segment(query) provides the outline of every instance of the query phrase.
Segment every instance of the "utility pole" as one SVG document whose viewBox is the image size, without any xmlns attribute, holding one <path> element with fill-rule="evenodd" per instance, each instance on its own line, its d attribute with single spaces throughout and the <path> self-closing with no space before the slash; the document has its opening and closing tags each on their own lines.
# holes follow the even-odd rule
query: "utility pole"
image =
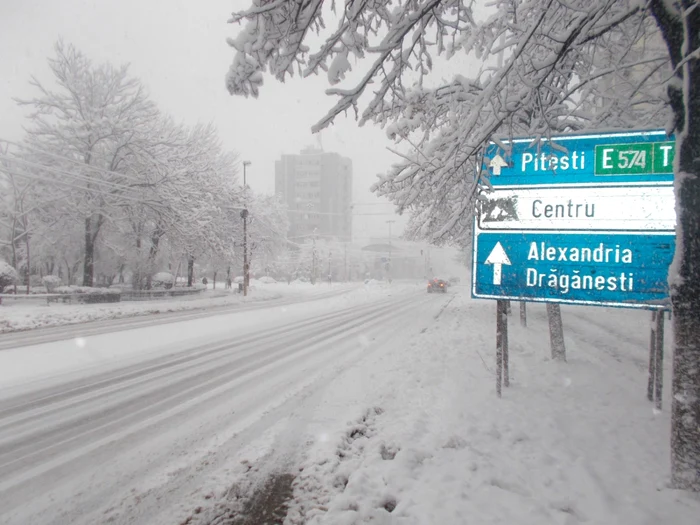
<svg viewBox="0 0 700 525">
<path fill-rule="evenodd" d="M 244 296 L 247 296 L 247 294 L 249 283 L 249 268 L 247 252 L 247 220 L 248 216 L 247 203 L 247 194 L 246 167 L 252 163 L 249 161 L 243 161 L 243 180 L 244 202 L 244 208 L 241 212 L 241 216 L 243 220 L 243 288 Z"/>
</svg>

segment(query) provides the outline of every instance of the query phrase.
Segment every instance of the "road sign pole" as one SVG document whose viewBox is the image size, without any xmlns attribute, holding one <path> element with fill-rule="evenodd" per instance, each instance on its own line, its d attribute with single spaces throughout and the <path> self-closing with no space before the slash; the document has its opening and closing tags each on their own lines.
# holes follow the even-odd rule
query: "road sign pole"
<svg viewBox="0 0 700 525">
<path fill-rule="evenodd" d="M 650 402 L 654 402 L 654 392 L 656 376 L 656 320 L 657 312 L 652 310 L 651 315 L 650 335 L 649 350 L 649 369 L 648 374 L 647 397 Z"/>
<path fill-rule="evenodd" d="M 503 383 L 505 387 L 509 387 L 509 353 L 508 330 L 508 309 L 511 301 L 498 301 L 502 303 L 501 313 L 502 323 L 501 330 L 502 328 L 502 335 L 501 340 L 503 359 Z"/>
<path fill-rule="evenodd" d="M 520 323 L 522 327 L 527 327 L 527 323 L 526 302 L 522 301 L 520 303 Z"/>
<path fill-rule="evenodd" d="M 502 345 L 504 330 L 503 331 L 504 317 L 501 313 L 503 309 L 503 300 L 497 300 L 496 317 L 496 387 L 497 397 L 502 397 L 503 360 L 503 343 Z"/>
<path fill-rule="evenodd" d="M 657 312 L 656 321 L 656 338 L 655 351 L 656 355 L 655 360 L 655 405 L 658 410 L 662 410 L 663 367 L 664 341 L 664 311 Z"/>
<path fill-rule="evenodd" d="M 498 397 L 501 397 L 502 385 L 509 388 L 509 366 L 508 343 L 507 304 L 505 300 L 498 300 L 496 304 L 496 326 L 497 330 L 496 337 L 496 380 L 496 389 Z"/>
<path fill-rule="evenodd" d="M 556 303 L 547 303 L 546 306 L 550 334 L 551 354 L 551 358 L 554 360 L 566 361 L 566 354 L 563 329 L 563 325 L 561 315 L 560 305 Z"/>
</svg>

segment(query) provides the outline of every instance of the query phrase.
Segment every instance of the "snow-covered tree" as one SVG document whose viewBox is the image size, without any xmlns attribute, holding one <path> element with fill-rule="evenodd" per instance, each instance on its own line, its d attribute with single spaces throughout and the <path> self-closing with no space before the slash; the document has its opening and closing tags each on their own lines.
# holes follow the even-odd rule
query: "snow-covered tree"
<svg viewBox="0 0 700 525">
<path fill-rule="evenodd" d="M 129 75 L 127 66 L 115 67 L 110 64 L 95 65 L 83 54 L 72 46 L 60 42 L 55 45 L 55 57 L 47 60 L 58 88 L 52 90 L 33 77 L 30 84 L 40 92 L 36 98 L 17 101 L 32 108 L 31 123 L 27 130 L 29 143 L 38 151 L 55 153 L 82 163 L 82 167 L 69 162 L 46 158 L 38 164 L 47 165 L 52 164 L 54 169 L 43 170 L 42 177 L 45 183 L 60 187 L 66 183 L 66 175 L 58 172 L 57 167 L 71 176 L 72 185 L 70 210 L 84 223 L 83 285 L 91 286 L 93 282 L 95 247 L 102 228 L 111 217 L 114 207 L 122 203 L 125 192 L 135 196 L 142 183 L 130 176 L 127 164 L 130 157 L 141 150 L 144 137 L 158 114 L 155 106 L 148 98 L 139 80 Z M 35 166 L 43 155 L 36 153 Z"/>
<path fill-rule="evenodd" d="M 250 197 L 247 207 L 249 211 L 248 228 L 248 240 L 249 262 L 252 268 L 256 269 L 257 273 L 265 272 L 268 264 L 282 253 L 287 247 L 287 233 L 290 226 L 284 205 L 277 196 L 248 193 Z"/>
<path fill-rule="evenodd" d="M 178 248 L 188 260 L 188 282 L 191 286 L 194 262 L 198 257 L 214 255 L 230 259 L 234 257 L 234 241 L 240 220 L 236 218 L 241 206 L 241 189 L 236 186 L 237 163 L 235 155 L 222 149 L 216 130 L 211 126 L 197 126 L 187 132 L 187 147 L 183 148 L 184 156 L 171 162 L 179 175 L 168 180 L 158 190 L 168 204 L 168 213 L 162 216 L 164 227 L 168 229 L 171 245 Z"/>
<path fill-rule="evenodd" d="M 0 185 L 3 195 L 0 201 L 0 245 L 8 255 L 14 267 L 20 270 L 24 283 L 28 282 L 33 269 L 37 268 L 33 256 L 37 241 L 41 241 L 46 235 L 50 222 L 44 220 L 44 211 L 56 201 L 57 197 L 49 195 L 41 191 L 36 183 L 21 176 L 20 158 L 15 151 L 10 151 L 9 144 L 0 144 Z"/>
<path fill-rule="evenodd" d="M 42 263 L 47 263 L 46 273 L 52 273 L 57 260 L 68 282 L 73 282 L 76 259 L 83 264 L 83 284 L 129 279 L 135 288 L 151 288 L 151 276 L 167 264 L 163 246 L 188 258 L 191 269 L 195 258 L 217 255 L 232 258 L 234 240 L 240 221 L 232 220 L 241 190 L 236 185 L 236 156 L 222 149 L 217 130 L 211 125 L 184 126 L 158 111 L 138 79 L 129 76 L 127 68 L 107 64 L 95 65 L 77 49 L 59 42 L 49 63 L 57 87 L 49 89 L 33 78 L 31 84 L 39 90 L 39 97 L 19 102 L 32 108 L 27 136 L 12 155 L 0 155 L 10 159 L 23 184 L 52 197 L 47 206 L 34 193 L 29 200 L 36 211 L 30 218 L 34 229 L 42 227 L 42 237 L 32 233 L 32 246 L 39 246 Z M 10 204 L 17 206 L 21 201 L 15 197 Z M 79 254 L 74 249 L 78 242 L 81 246 Z"/>
<path fill-rule="evenodd" d="M 374 186 L 377 192 L 392 199 L 400 210 L 413 213 L 414 228 L 432 240 L 466 238 L 478 185 L 487 178 L 482 168 L 484 151 L 489 141 L 516 135 L 548 137 L 555 132 L 625 126 L 647 126 L 672 111 L 673 121 L 666 129 L 676 133 L 676 188 L 678 211 L 677 252 L 670 275 L 675 327 L 673 397 L 672 478 L 675 486 L 700 490 L 700 264 L 700 104 L 700 7 L 696 0 L 498 0 L 477 13 L 478 3 L 463 0 L 353 1 L 331 3 L 338 24 L 327 24 L 328 10 L 323 0 L 300 0 L 295 2 L 255 1 L 248 10 L 234 14 L 230 22 L 244 22 L 241 32 L 228 43 L 237 50 L 226 80 L 231 94 L 258 96 L 265 70 L 282 81 L 297 70 L 304 76 L 326 71 L 330 85 L 339 83 L 352 68 L 351 55 L 366 69 L 355 84 L 326 90 L 339 100 L 313 129 L 324 129 L 340 114 L 352 108 L 361 122 L 373 122 L 385 127 L 389 136 L 407 145 L 400 162 Z M 445 80 L 432 72 L 451 65 L 460 72 Z M 326 32 L 316 50 L 309 49 L 312 34 Z M 667 49 L 658 49 L 662 39 Z"/>
</svg>

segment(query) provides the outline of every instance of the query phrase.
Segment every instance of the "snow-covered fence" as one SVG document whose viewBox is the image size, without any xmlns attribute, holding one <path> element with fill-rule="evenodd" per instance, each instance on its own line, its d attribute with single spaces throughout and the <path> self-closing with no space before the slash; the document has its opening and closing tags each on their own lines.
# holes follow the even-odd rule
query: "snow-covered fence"
<svg viewBox="0 0 700 525">
<path fill-rule="evenodd" d="M 155 300 L 170 297 L 180 297 L 200 294 L 206 290 L 203 286 L 141 291 L 83 287 L 76 286 L 66 287 L 56 287 L 54 293 L 32 293 L 28 295 L 21 293 L 6 293 L 0 294 L 0 303 L 10 304 L 14 302 L 29 303 L 45 302 L 47 304 L 56 303 L 79 304 L 111 303 L 125 301 L 140 301 Z"/>
<path fill-rule="evenodd" d="M 114 290 L 84 287 L 57 287 L 54 293 L 11 294 L 0 294 L 0 303 L 23 302 L 21 303 L 34 302 L 45 302 L 49 304 L 53 303 L 82 304 L 113 303 L 121 301 L 121 292 L 118 290 Z"/>
<path fill-rule="evenodd" d="M 122 291 L 121 296 L 121 301 L 141 301 L 157 299 L 168 297 L 179 297 L 203 293 L 206 289 L 202 287 L 178 287 L 176 288 L 149 290 L 134 290 Z"/>
</svg>

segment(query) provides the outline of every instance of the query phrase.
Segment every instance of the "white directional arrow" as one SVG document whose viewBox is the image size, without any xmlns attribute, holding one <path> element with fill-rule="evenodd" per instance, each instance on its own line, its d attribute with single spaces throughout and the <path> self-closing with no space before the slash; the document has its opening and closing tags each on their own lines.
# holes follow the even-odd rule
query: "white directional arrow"
<svg viewBox="0 0 700 525">
<path fill-rule="evenodd" d="M 497 154 L 489 163 L 489 167 L 491 167 L 494 175 L 498 176 L 501 172 L 501 168 L 509 166 L 508 164 L 501 156 Z"/>
<path fill-rule="evenodd" d="M 493 285 L 501 285 L 502 269 L 502 264 L 511 265 L 511 262 L 500 242 L 497 242 L 485 262 L 485 264 L 493 265 Z"/>
</svg>

